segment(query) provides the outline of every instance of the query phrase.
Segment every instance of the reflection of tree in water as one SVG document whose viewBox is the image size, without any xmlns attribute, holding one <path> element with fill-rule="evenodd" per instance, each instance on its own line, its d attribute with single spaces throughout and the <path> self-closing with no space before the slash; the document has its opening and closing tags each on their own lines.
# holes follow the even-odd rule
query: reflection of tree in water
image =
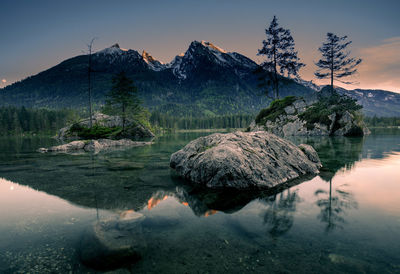
<svg viewBox="0 0 400 274">
<path fill-rule="evenodd" d="M 265 203 L 269 206 L 268 207 L 265 212 L 264 217 L 264 223 L 268 228 L 268 233 L 272 236 L 279 236 L 284 234 L 289 231 L 293 224 L 294 219 L 293 215 L 296 210 L 296 205 L 300 200 L 297 191 L 291 192 L 289 188 L 287 190 L 278 194 L 269 197 L 264 199 Z"/>
<path fill-rule="evenodd" d="M 343 137 L 324 137 L 321 136 L 317 137 L 293 137 L 291 140 L 296 143 L 305 143 L 314 147 L 320 158 L 322 165 L 319 176 L 325 181 L 327 182 L 334 177 L 337 172 L 342 169 L 349 170 L 353 168 L 354 164 L 362 158 L 362 152 L 365 138 Z"/>
<path fill-rule="evenodd" d="M 322 223 L 326 223 L 326 231 L 329 232 L 337 228 L 342 228 L 342 224 L 344 224 L 345 220 L 343 216 L 346 212 L 346 210 L 356 208 L 358 207 L 358 203 L 354 198 L 351 192 L 344 189 L 347 185 L 346 184 L 338 186 L 337 188 L 332 188 L 332 178 L 329 182 L 329 191 L 318 189 L 315 193 L 318 199 L 316 203 L 321 210 L 320 214 L 318 216 Z"/>
</svg>

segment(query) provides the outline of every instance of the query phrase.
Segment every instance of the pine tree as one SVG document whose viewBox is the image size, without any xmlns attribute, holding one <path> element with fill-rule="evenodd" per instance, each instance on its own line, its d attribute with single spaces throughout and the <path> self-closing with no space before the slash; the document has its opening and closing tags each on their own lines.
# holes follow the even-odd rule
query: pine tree
<svg viewBox="0 0 400 274">
<path fill-rule="evenodd" d="M 125 130 L 126 116 L 127 118 L 128 113 L 134 114 L 136 112 L 140 109 L 140 100 L 136 97 L 137 92 L 137 88 L 133 85 L 133 81 L 126 76 L 124 72 L 121 72 L 114 76 L 112 80 L 112 87 L 110 92 L 105 96 L 107 97 L 106 102 L 105 108 L 106 112 L 115 114 L 119 114 L 122 118 L 122 122 L 123 130 Z"/>
<path fill-rule="evenodd" d="M 314 75 L 319 79 L 323 79 L 330 78 L 331 91 L 333 91 L 333 84 L 335 79 L 341 82 L 347 84 L 351 84 L 355 82 L 344 82 L 339 79 L 350 76 L 357 72 L 357 67 L 362 61 L 362 59 L 357 59 L 349 57 L 351 51 L 344 51 L 353 41 L 346 41 L 348 36 L 339 37 L 332 33 L 327 33 L 326 41 L 322 45 L 319 49 L 323 57 L 315 64 L 318 68 Z"/>
<path fill-rule="evenodd" d="M 305 65 L 298 60 L 300 60 L 297 56 L 297 51 L 294 50 L 295 43 L 290 31 L 279 26 L 276 16 L 274 16 L 273 20 L 265 31 L 267 39 L 263 41 L 263 47 L 258 51 L 258 55 L 265 55 L 267 60 L 262 63 L 258 72 L 261 73 L 261 78 L 264 82 L 260 85 L 267 87 L 272 86 L 274 93 L 274 99 L 279 99 L 279 81 L 280 76 L 284 76 L 286 71 L 287 77 L 298 76 L 299 69 Z M 269 80 L 265 81 L 266 80 L 268 74 L 273 76 Z"/>
</svg>

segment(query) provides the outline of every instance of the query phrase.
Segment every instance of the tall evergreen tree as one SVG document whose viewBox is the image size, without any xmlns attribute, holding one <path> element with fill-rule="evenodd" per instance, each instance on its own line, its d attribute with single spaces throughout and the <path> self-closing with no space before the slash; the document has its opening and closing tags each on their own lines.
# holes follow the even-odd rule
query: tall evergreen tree
<svg viewBox="0 0 400 274">
<path fill-rule="evenodd" d="M 127 118 L 128 113 L 134 114 L 140 107 L 140 101 L 137 96 L 137 88 L 133 85 L 133 81 L 126 76 L 124 72 L 122 72 L 115 75 L 112 80 L 112 87 L 110 92 L 105 96 L 107 97 L 106 102 L 105 108 L 106 112 L 120 115 L 122 118 L 123 130 L 125 130 L 126 116 Z"/>
<path fill-rule="evenodd" d="M 353 75 L 357 72 L 357 67 L 363 60 L 349 57 L 351 51 L 346 51 L 347 46 L 349 46 L 353 41 L 346 41 L 348 36 L 339 37 L 332 33 L 327 33 L 326 41 L 322 45 L 319 49 L 323 57 L 316 63 L 315 63 L 318 68 L 314 75 L 319 79 L 323 79 L 330 78 L 330 84 L 332 92 L 333 90 L 333 84 L 335 79 L 341 82 L 347 84 L 351 84 L 355 82 L 348 82 L 342 81 L 339 79 Z"/>
<path fill-rule="evenodd" d="M 91 129 L 92 127 L 92 99 L 91 78 L 93 70 L 92 65 L 92 51 L 94 40 L 97 38 L 93 38 L 89 44 L 87 45 L 88 49 L 88 90 L 89 108 L 89 125 Z"/>
<path fill-rule="evenodd" d="M 265 31 L 267 39 L 263 41 L 263 47 L 258 51 L 258 55 L 265 55 L 267 60 L 261 64 L 261 71 L 269 73 L 263 77 L 269 77 L 270 79 L 261 84 L 267 86 L 272 86 L 274 93 L 274 98 L 279 99 L 279 80 L 280 76 L 285 76 L 285 72 L 287 77 L 293 76 L 297 76 L 300 68 L 305 66 L 297 56 L 297 52 L 294 47 L 295 45 L 294 40 L 289 29 L 285 29 L 279 26 L 276 16 L 274 16 L 269 26 Z"/>
</svg>

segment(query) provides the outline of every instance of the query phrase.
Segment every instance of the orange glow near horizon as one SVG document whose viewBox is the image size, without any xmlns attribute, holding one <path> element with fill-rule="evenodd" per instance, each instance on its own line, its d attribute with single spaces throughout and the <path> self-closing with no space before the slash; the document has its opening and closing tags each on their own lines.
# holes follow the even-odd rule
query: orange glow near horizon
<svg viewBox="0 0 400 274">
<path fill-rule="evenodd" d="M 168 197 L 168 195 L 166 195 L 162 198 L 155 198 L 153 197 L 148 200 L 148 202 L 147 206 L 148 210 L 150 210 L 154 208 L 156 206 L 162 201 L 166 200 Z"/>
<path fill-rule="evenodd" d="M 204 217 L 208 217 L 217 213 L 219 211 L 215 210 L 209 210 L 204 213 Z"/>
</svg>

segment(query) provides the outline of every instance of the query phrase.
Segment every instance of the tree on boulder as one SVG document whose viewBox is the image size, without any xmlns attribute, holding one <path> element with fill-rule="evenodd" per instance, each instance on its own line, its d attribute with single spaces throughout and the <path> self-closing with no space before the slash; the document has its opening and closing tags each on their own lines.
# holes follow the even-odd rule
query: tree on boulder
<svg viewBox="0 0 400 274">
<path fill-rule="evenodd" d="M 105 112 L 116 115 L 120 115 L 122 119 L 122 129 L 125 130 L 125 124 L 128 114 L 134 114 L 140 110 L 140 101 L 137 95 L 137 88 L 133 85 L 133 81 L 126 76 L 124 72 L 122 72 L 115 75 L 112 80 L 112 87 L 110 91 L 106 96 L 106 103 L 104 109 Z"/>
<path fill-rule="evenodd" d="M 362 59 L 357 59 L 349 57 L 351 51 L 344 51 L 353 41 L 346 41 L 347 36 L 339 37 L 332 33 L 327 33 L 326 41 L 322 45 L 319 50 L 322 54 L 322 58 L 315 64 L 318 68 L 314 75 L 319 79 L 323 79 L 330 78 L 331 91 L 333 91 L 333 83 L 335 79 L 345 84 L 352 84 L 355 82 L 348 82 L 342 81 L 339 79 L 353 75 L 357 72 L 357 67 L 362 61 Z"/>
<path fill-rule="evenodd" d="M 272 75 L 267 81 L 263 81 L 260 86 L 266 86 L 264 87 L 272 86 L 274 93 L 274 98 L 279 99 L 279 79 L 281 75 L 283 76 L 286 72 L 288 77 L 293 76 L 297 76 L 299 69 L 306 64 L 301 63 L 294 48 L 295 45 L 294 40 L 289 29 L 285 29 L 279 26 L 275 15 L 268 28 L 265 30 L 267 39 L 263 41 L 263 47 L 258 51 L 258 55 L 266 55 L 267 60 L 261 64 L 256 73 L 263 75 L 260 80 L 265 80 L 267 75 Z"/>
</svg>

